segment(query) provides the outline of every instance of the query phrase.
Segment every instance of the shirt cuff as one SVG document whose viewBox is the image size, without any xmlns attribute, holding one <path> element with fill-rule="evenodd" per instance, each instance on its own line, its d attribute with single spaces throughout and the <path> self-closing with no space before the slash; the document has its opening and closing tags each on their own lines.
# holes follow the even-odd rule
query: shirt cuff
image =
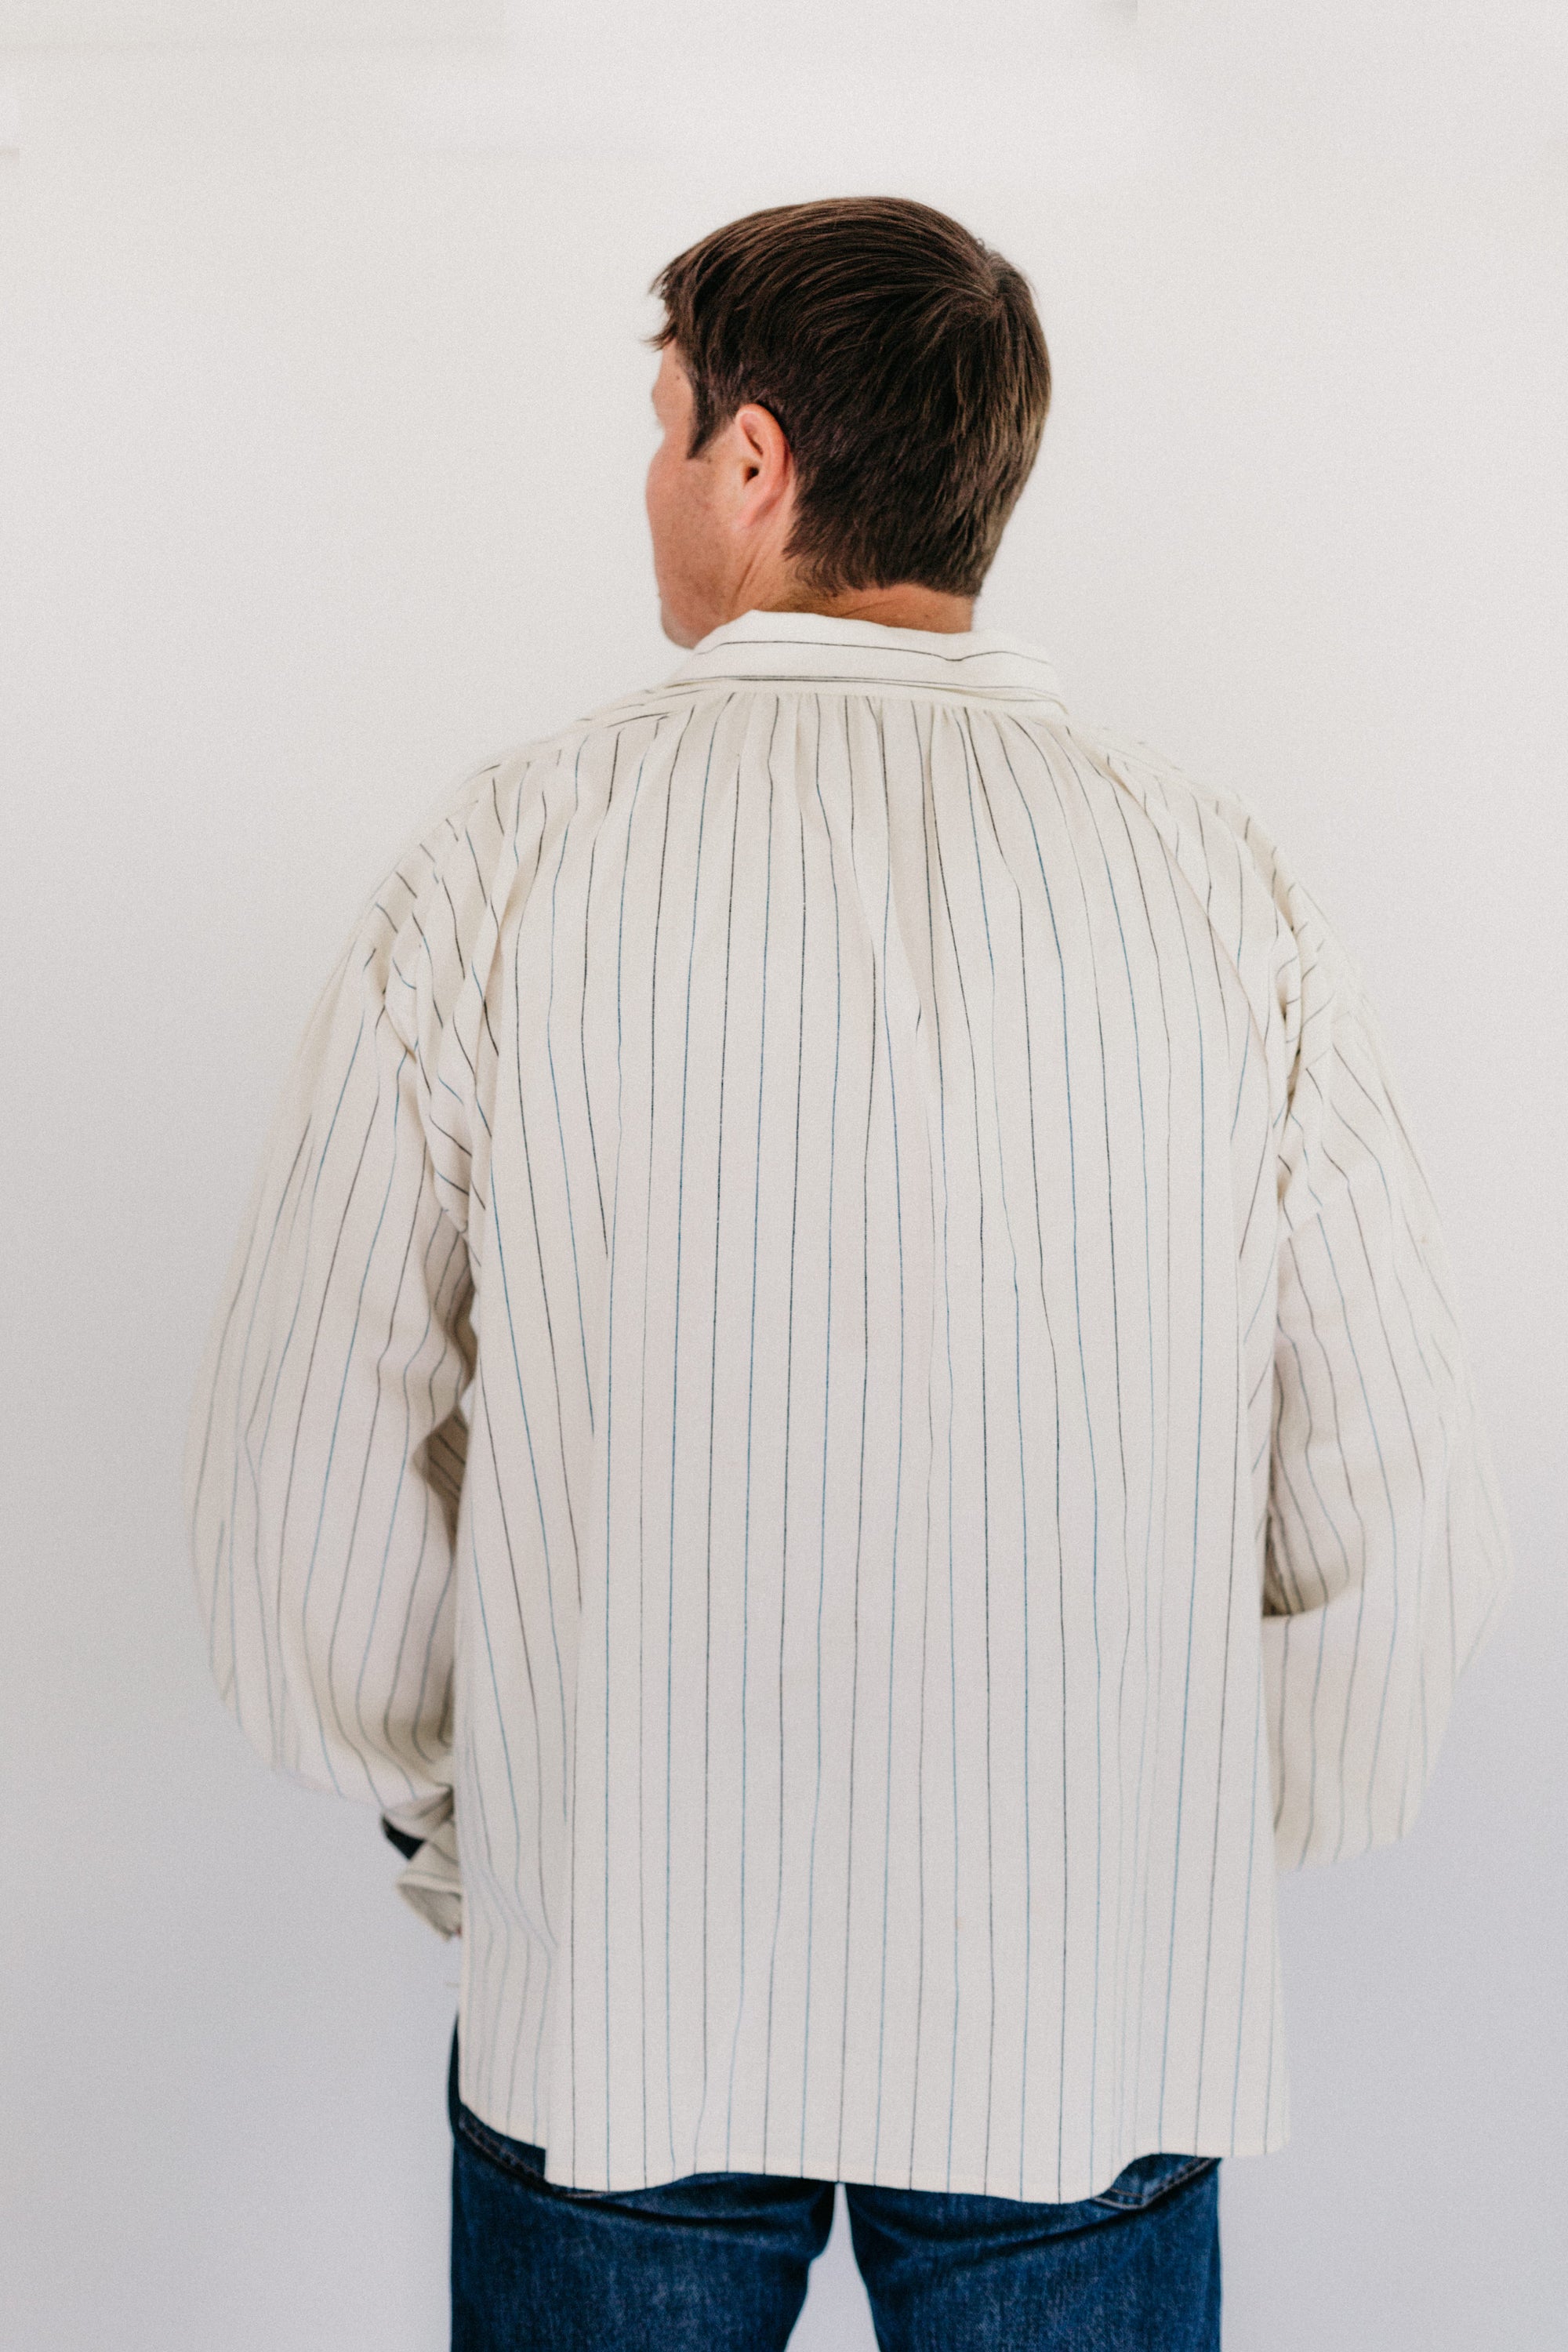
<svg viewBox="0 0 1568 2352">
<path fill-rule="evenodd" d="M 397 1810 L 397 1814 L 381 1816 L 384 1833 L 408 1858 L 394 1882 L 406 1901 L 445 1939 L 461 1933 L 462 1896 L 450 1792 L 445 1790 L 437 1805 Z M 426 1825 L 442 1802 L 446 1806 L 445 1817 Z M 410 1822 L 415 1811 L 424 1813 L 424 1820 Z"/>
</svg>

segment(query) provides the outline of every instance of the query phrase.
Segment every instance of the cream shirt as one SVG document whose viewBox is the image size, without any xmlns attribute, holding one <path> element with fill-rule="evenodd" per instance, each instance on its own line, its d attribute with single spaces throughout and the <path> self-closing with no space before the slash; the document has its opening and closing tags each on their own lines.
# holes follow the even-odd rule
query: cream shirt
<svg viewBox="0 0 1568 2352">
<path fill-rule="evenodd" d="M 1513 1568 L 1431 1197 L 1359 968 L 1252 809 L 1069 719 L 1047 660 L 1017 640 L 754 611 L 708 635 L 670 677 L 475 773 L 365 906 L 308 1027 L 216 1312 L 190 1431 L 187 1512 L 215 1675 L 247 1737 L 282 1771 L 373 1805 L 426 1841 L 400 1884 L 444 1932 L 461 1923 L 460 2095 L 490 2126 L 547 2147 L 551 2180 L 604 2189 L 729 2168 L 1058 2201 L 1098 2193 L 1139 2153 L 1260 2154 L 1289 2136 L 1275 1874 L 1388 1843 L 1415 1821 L 1460 1673 L 1494 1623 Z"/>
</svg>

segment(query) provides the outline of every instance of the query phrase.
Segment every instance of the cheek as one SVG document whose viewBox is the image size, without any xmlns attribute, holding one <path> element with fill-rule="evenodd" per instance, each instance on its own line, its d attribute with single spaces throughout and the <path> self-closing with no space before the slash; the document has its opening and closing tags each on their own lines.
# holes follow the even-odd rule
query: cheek
<svg viewBox="0 0 1568 2352">
<path fill-rule="evenodd" d="M 648 466 L 646 482 L 645 499 L 650 522 L 655 531 L 662 535 L 668 535 L 675 502 L 666 452 L 662 448 L 655 453 Z"/>
<path fill-rule="evenodd" d="M 650 461 L 646 486 L 646 500 L 651 530 L 658 549 L 671 561 L 683 561 L 693 541 L 700 539 L 700 485 L 693 478 L 693 470 L 660 449 Z"/>
</svg>

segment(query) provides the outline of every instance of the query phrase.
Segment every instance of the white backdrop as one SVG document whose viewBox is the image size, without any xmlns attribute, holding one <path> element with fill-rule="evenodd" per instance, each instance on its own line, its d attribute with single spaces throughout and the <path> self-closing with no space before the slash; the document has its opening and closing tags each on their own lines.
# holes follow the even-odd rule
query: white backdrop
<svg viewBox="0 0 1568 2352">
<path fill-rule="evenodd" d="M 642 507 L 655 268 L 712 224 L 763 205 L 833 193 L 910 193 L 950 209 L 1032 276 L 1058 374 L 1044 453 L 976 616 L 1043 644 L 1081 712 L 1130 729 L 1268 814 L 1366 966 L 1439 1200 L 1520 1562 L 1510 1613 L 1460 1690 L 1433 1790 L 1404 1845 L 1285 1884 L 1282 1901 L 1294 2136 L 1286 2152 L 1222 2169 L 1226 2352 L 1550 2352 L 1568 2302 L 1563 1497 L 1564 818 L 1568 107 L 1562 10 L 1516 0 L 794 0 L 773 11 L 589 0 L 0 0 L 0 761 L 4 762 L 5 1250 L 0 2336 L 8 2352 L 436 2352 L 446 2345 L 447 2140 L 442 2094 L 458 1962 L 398 1900 L 374 1816 L 269 1779 L 209 1684 L 180 1524 L 179 1456 L 196 1359 L 272 1105 L 310 1003 L 367 887 L 463 769 L 676 666 L 658 626 Z M 821 2352 L 872 2344 L 841 2209 L 795 2343 Z"/>
</svg>

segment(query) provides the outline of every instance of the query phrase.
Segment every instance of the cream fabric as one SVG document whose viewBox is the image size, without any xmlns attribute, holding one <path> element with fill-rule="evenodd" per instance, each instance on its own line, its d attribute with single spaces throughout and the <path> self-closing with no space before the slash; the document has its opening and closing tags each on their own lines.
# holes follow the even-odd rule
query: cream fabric
<svg viewBox="0 0 1568 2352">
<path fill-rule="evenodd" d="M 1098 2193 L 1140 2152 L 1264 2153 L 1289 2134 L 1274 1874 L 1389 1843 L 1415 1821 L 1459 1675 L 1495 1622 L 1512 1563 L 1429 1190 L 1357 964 L 1251 808 L 1072 722 L 1044 656 L 994 630 L 954 636 L 756 611 L 709 635 L 668 678 L 475 773 L 366 905 L 308 1027 L 219 1303 L 191 1426 L 188 1517 L 216 1677 L 247 1735 L 277 1767 L 431 1836 L 401 1884 L 444 1932 L 461 1921 L 461 2095 L 493 2128 L 547 2147 L 550 2179 L 620 2189 L 726 2168 L 1058 2200 Z"/>
</svg>

